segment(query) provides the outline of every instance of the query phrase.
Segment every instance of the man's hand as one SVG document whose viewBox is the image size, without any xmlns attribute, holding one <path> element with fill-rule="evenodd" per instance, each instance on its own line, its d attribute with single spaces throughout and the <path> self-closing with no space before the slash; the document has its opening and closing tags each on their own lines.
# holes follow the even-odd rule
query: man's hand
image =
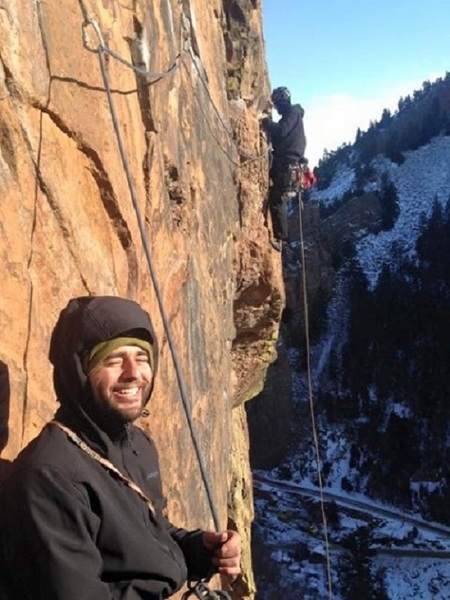
<svg viewBox="0 0 450 600">
<path fill-rule="evenodd" d="M 213 552 L 213 556 L 212 563 L 216 566 L 219 573 L 230 576 L 235 577 L 240 573 L 241 543 L 240 535 L 236 531 L 229 530 L 221 532 L 205 531 L 202 535 L 203 544 L 209 551 Z"/>
<path fill-rule="evenodd" d="M 260 124 L 263 129 L 267 132 L 271 131 L 270 130 L 270 127 L 272 123 L 272 119 L 271 118 L 266 116 L 260 120 Z"/>
</svg>

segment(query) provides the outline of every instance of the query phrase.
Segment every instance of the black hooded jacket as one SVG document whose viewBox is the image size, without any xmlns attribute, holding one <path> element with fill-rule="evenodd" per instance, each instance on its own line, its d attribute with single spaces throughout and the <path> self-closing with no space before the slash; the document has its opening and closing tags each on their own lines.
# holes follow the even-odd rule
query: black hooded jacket
<svg viewBox="0 0 450 600">
<path fill-rule="evenodd" d="M 272 166 L 276 171 L 291 162 L 297 162 L 304 156 L 306 145 L 306 140 L 303 121 L 304 111 L 303 107 L 299 104 L 286 106 L 281 118 L 277 123 L 268 118 L 263 120 L 263 125 L 269 134 L 273 149 L 273 162 Z"/>
<path fill-rule="evenodd" d="M 202 544 L 200 530 L 190 532 L 172 527 L 161 513 L 164 506 L 157 453 L 154 444 L 141 429 L 129 424 L 113 430 L 95 421 L 89 404 L 90 390 L 83 366 L 88 351 L 99 342 L 130 334 L 150 341 L 157 355 L 154 335 L 148 315 L 133 301 L 115 297 L 90 297 L 71 300 L 61 314 L 52 336 L 49 357 L 54 366 L 54 382 L 60 406 L 54 418 L 70 428 L 90 447 L 113 463 L 125 476 L 133 480 L 155 504 L 156 518 L 151 515 L 144 501 L 119 478 L 114 476 L 71 441 L 64 432 L 50 424 L 19 455 L 10 474 L 0 489 L 0 600 L 153 600 L 167 598 L 183 585 L 187 577 L 205 577 L 211 567 L 211 557 Z"/>
</svg>

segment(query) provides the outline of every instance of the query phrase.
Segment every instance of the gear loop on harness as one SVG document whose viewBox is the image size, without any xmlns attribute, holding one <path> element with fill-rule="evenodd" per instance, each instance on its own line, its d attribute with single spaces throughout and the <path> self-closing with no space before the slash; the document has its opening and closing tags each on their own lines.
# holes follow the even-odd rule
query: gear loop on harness
<svg viewBox="0 0 450 600">
<path fill-rule="evenodd" d="M 284 190 L 282 195 L 282 199 L 285 200 L 299 196 L 300 197 L 301 192 L 302 188 L 301 183 L 301 168 L 298 162 L 294 163 L 288 163 L 286 171 L 284 178 Z"/>
<path fill-rule="evenodd" d="M 187 586 L 188 590 L 182 595 L 182 600 L 186 600 L 191 597 L 193 597 L 202 600 L 231 600 L 229 594 L 223 590 L 210 590 L 207 583 L 203 580 L 196 582 L 188 582 Z"/>
</svg>

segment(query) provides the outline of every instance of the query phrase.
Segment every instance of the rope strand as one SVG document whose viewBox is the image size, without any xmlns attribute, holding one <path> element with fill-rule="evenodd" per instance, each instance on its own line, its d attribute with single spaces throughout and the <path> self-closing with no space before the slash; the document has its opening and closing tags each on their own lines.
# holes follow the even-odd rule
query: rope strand
<svg viewBox="0 0 450 600">
<path fill-rule="evenodd" d="M 191 413 L 190 405 L 183 376 L 179 365 L 179 361 L 167 316 L 165 312 L 161 291 L 158 282 L 149 247 L 148 239 L 140 209 L 129 163 L 125 152 L 107 70 L 105 65 L 104 54 L 108 52 L 99 25 L 90 17 L 83 0 L 79 0 L 84 19 L 84 25 L 89 24 L 93 27 L 99 40 L 99 44 L 96 51 L 98 55 L 100 69 L 104 84 L 111 118 L 121 160 L 138 225 L 149 273 L 154 289 L 174 367 L 184 410 L 192 440 L 210 510 L 216 531 L 220 531 L 220 522 L 213 496 L 212 487 L 210 483 L 204 459 L 200 449 Z"/>
<path fill-rule="evenodd" d="M 149 83 L 163 79 L 174 73 L 181 66 L 184 57 L 189 55 L 197 73 L 200 81 L 206 92 L 210 104 L 216 116 L 219 123 L 227 136 L 229 142 L 236 150 L 239 156 L 246 160 L 242 162 L 236 161 L 231 155 L 230 150 L 224 147 L 220 141 L 213 134 L 212 136 L 219 147 L 228 159 L 230 163 L 239 168 L 251 163 L 265 158 L 269 152 L 269 148 L 264 149 L 261 153 L 254 155 L 246 153 L 237 146 L 232 133 L 216 106 L 211 95 L 209 88 L 201 71 L 197 63 L 197 57 L 193 54 L 192 45 L 188 39 L 187 48 L 180 53 L 178 55 L 170 67 L 165 71 L 157 73 L 151 72 L 144 69 L 133 64 L 118 53 L 107 47 L 105 43 L 98 23 L 90 16 L 84 0 L 78 0 L 84 20 L 82 25 L 83 35 L 83 45 L 88 51 L 98 53 L 99 49 L 102 48 L 103 53 L 107 54 L 147 80 Z M 89 41 L 87 31 L 87 27 L 93 28 L 100 43 L 96 48 L 91 47 Z M 199 102 L 200 108 L 206 118 L 209 118 L 203 107 L 203 103 Z"/>
<path fill-rule="evenodd" d="M 303 209 L 303 205 L 301 197 L 301 191 L 298 192 L 298 202 L 299 218 L 302 271 L 303 299 L 305 326 L 305 334 L 308 392 L 308 396 L 312 427 L 312 432 L 316 458 L 318 475 L 320 499 L 321 513 L 324 532 L 324 537 L 326 556 L 327 579 L 329 598 L 331 600 L 333 595 L 332 590 L 331 565 L 327 521 L 325 510 L 320 452 L 319 441 L 316 423 L 312 385 L 310 352 L 309 315 L 307 293 L 306 264 L 304 246 L 303 223 L 302 213 Z"/>
<path fill-rule="evenodd" d="M 198 462 L 210 509 L 216 530 L 220 531 L 220 523 L 213 499 L 212 490 L 207 473 L 206 466 L 202 455 L 194 428 L 186 387 L 179 363 L 179 361 L 167 316 L 165 312 L 161 291 L 158 282 L 149 247 L 147 235 L 138 202 L 137 195 L 133 181 L 129 164 L 125 152 L 108 76 L 103 55 L 103 47 L 99 45 L 98 52 L 101 71 L 107 95 L 109 107 L 122 164 L 126 177 L 132 202 L 136 216 L 139 230 L 146 258 L 148 269 L 155 293 L 173 362 L 182 401 Z"/>
</svg>

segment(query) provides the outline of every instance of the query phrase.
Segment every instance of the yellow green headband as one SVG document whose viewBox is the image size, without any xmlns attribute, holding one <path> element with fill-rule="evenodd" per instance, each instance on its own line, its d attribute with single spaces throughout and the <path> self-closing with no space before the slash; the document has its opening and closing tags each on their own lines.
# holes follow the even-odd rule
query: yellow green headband
<svg viewBox="0 0 450 600">
<path fill-rule="evenodd" d="M 136 346 L 146 351 L 149 357 L 150 365 L 153 371 L 153 363 L 154 361 L 152 345 L 147 341 L 138 338 L 130 337 L 118 337 L 113 339 L 98 343 L 90 352 L 89 355 L 87 373 L 90 374 L 101 361 L 118 348 L 122 346 Z"/>
</svg>

